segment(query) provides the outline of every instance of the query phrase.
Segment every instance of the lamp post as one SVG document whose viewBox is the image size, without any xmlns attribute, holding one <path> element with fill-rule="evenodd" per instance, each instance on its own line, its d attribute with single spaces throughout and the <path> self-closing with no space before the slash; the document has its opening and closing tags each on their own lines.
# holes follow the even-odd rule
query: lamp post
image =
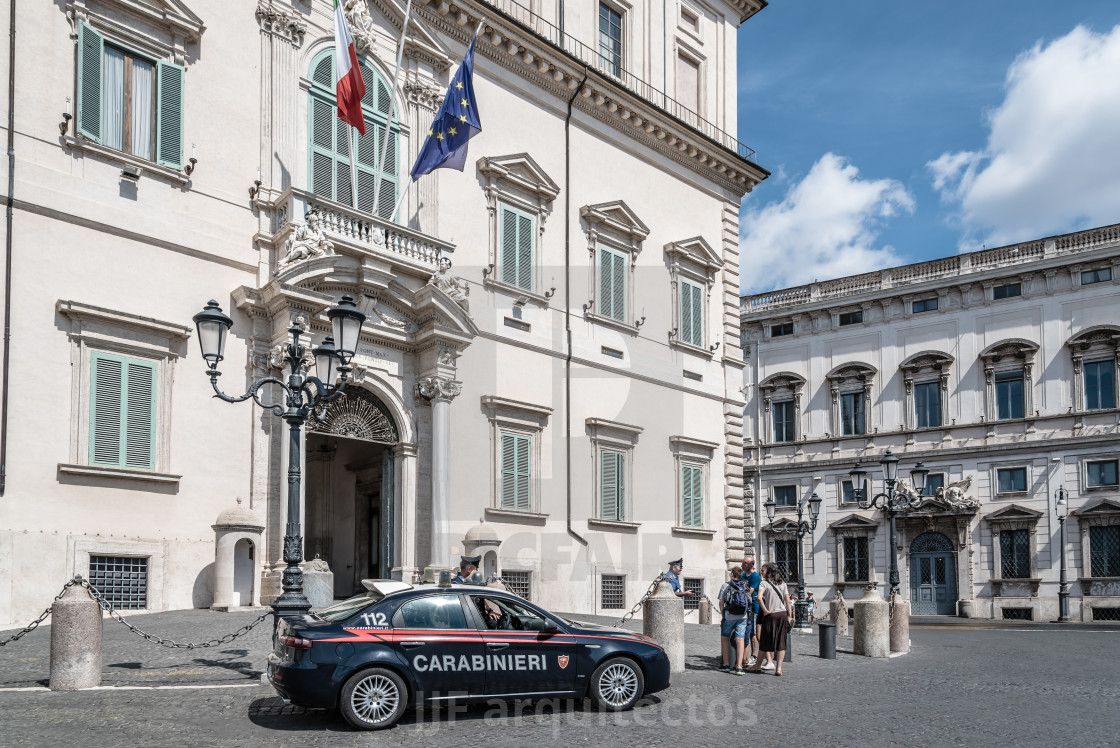
<svg viewBox="0 0 1120 748">
<path fill-rule="evenodd" d="M 1066 499 L 1066 493 L 1064 487 L 1059 487 L 1055 510 L 1060 525 L 1060 558 L 1059 597 L 1059 615 L 1058 622 L 1070 622 L 1069 607 L 1069 587 L 1067 578 L 1065 522 L 1068 512 L 1068 507 Z"/>
<path fill-rule="evenodd" d="M 802 540 L 805 535 L 811 533 L 816 528 L 822 499 L 814 492 L 808 500 L 802 499 L 797 506 L 797 522 L 778 529 L 773 525 L 777 506 L 771 496 L 764 504 L 770 524 L 768 530 L 776 535 L 788 534 L 797 536 L 797 584 L 798 596 L 795 605 L 795 627 L 799 629 L 808 629 L 805 594 Z M 806 503 L 809 510 L 809 521 L 803 519 Z"/>
<path fill-rule="evenodd" d="M 886 491 L 869 498 L 870 488 L 869 483 L 866 479 L 867 471 L 862 469 L 858 462 L 849 473 L 859 507 L 863 509 L 883 509 L 889 519 L 890 537 L 890 546 L 889 595 L 900 594 L 900 581 L 897 563 L 897 545 L 896 516 L 904 510 L 920 508 L 929 502 L 921 497 L 929 471 L 920 461 L 910 472 L 913 484 L 913 494 L 903 494 L 896 490 L 899 459 L 888 449 L 879 462 L 883 469 Z"/>
<path fill-rule="evenodd" d="M 303 591 L 302 573 L 298 564 L 303 560 L 300 515 L 301 455 L 302 429 L 308 417 L 317 409 L 341 396 L 350 370 L 349 363 L 355 351 L 365 316 L 357 308 L 351 295 L 343 295 L 337 305 L 328 311 L 333 333 L 312 351 L 316 367 L 316 376 L 306 376 L 301 368 L 306 348 L 299 341 L 305 332 L 297 320 L 289 330 L 291 342 L 285 347 L 289 373 L 286 381 L 273 377 L 265 377 L 254 381 L 244 395 L 234 397 L 224 394 L 217 385 L 218 365 L 223 358 L 225 342 L 233 323 L 213 299 L 194 317 L 203 357 L 208 365 L 207 373 L 217 397 L 227 402 L 236 403 L 252 398 L 257 404 L 287 421 L 290 428 L 287 517 L 284 541 L 283 558 L 287 565 L 282 574 L 282 594 L 273 604 L 273 609 L 278 616 L 298 615 L 309 610 L 311 606 Z M 260 399 L 260 389 L 267 384 L 277 385 L 285 393 L 284 403 L 266 403 Z"/>
</svg>

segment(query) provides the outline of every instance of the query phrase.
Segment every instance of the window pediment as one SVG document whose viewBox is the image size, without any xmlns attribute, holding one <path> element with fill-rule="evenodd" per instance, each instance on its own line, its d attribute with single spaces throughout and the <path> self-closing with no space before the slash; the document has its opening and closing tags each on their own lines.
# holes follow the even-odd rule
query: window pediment
<svg viewBox="0 0 1120 748">
<path fill-rule="evenodd" d="M 770 393 L 781 390 L 787 390 L 793 393 L 797 393 L 803 388 L 806 383 L 806 379 L 795 373 L 789 372 L 780 372 L 769 376 L 759 383 L 759 389 L 765 392 Z"/>
<path fill-rule="evenodd" d="M 1033 357 L 1039 348 L 1038 344 L 1024 339 L 1009 339 L 991 345 L 980 354 L 980 358 L 989 366 L 1014 360 L 1029 363 L 1033 361 Z"/>
<path fill-rule="evenodd" d="M 1080 509 L 1070 512 L 1071 516 L 1076 516 L 1083 524 L 1091 522 L 1102 525 L 1120 524 L 1120 502 L 1110 499 L 1104 498 L 1094 502 L 1090 503 Z"/>
<path fill-rule="evenodd" d="M 580 208 L 580 215 L 587 224 L 593 241 L 598 234 L 613 238 L 623 246 L 633 251 L 640 251 L 640 244 L 651 231 L 636 215 L 623 200 L 592 205 L 586 205 Z"/>
<path fill-rule="evenodd" d="M 527 152 L 503 156 L 483 157 L 477 161 L 478 172 L 493 182 L 502 182 L 528 193 L 545 202 L 551 202 L 558 196 L 560 188 L 535 161 Z"/>
<path fill-rule="evenodd" d="M 141 51 L 163 59 L 174 59 L 177 64 L 185 64 L 184 44 L 198 42 L 205 29 L 203 22 L 186 4 L 177 0 L 95 0 L 91 3 L 84 0 L 73 0 L 67 4 L 67 18 L 72 26 L 71 38 L 77 40 L 79 22 L 84 22 L 122 42 L 134 46 Z"/>
<path fill-rule="evenodd" d="M 787 518 L 781 518 L 775 520 L 764 527 L 762 529 L 766 532 L 774 534 L 780 534 L 785 530 L 797 527 L 797 521 Z"/>
<path fill-rule="evenodd" d="M 915 376 L 923 372 L 935 373 L 944 375 L 954 362 L 954 357 L 944 352 L 928 350 L 911 355 L 902 362 L 899 368 L 911 377 Z"/>
<path fill-rule="evenodd" d="M 849 362 L 836 367 L 825 376 L 832 382 L 834 387 L 845 384 L 857 384 L 865 385 L 870 383 L 877 373 L 876 367 L 861 362 Z"/>
<path fill-rule="evenodd" d="M 1024 529 L 1033 530 L 1043 515 L 1042 512 L 1023 507 L 1017 504 L 1013 504 L 991 513 L 982 518 L 996 529 L 1005 530 Z"/>
<path fill-rule="evenodd" d="M 674 265 L 683 261 L 692 263 L 700 267 L 710 277 L 724 265 L 723 260 L 700 235 L 689 239 L 665 244 L 665 252 L 670 258 Z"/>
<path fill-rule="evenodd" d="M 1069 339 L 1066 344 L 1077 354 L 1098 348 L 1101 352 L 1115 352 L 1120 349 L 1120 327 L 1109 325 L 1101 325 L 1088 328 Z"/>
<path fill-rule="evenodd" d="M 829 524 L 829 529 L 838 534 L 845 535 L 867 535 L 874 534 L 879 526 L 877 522 L 863 516 L 856 514 L 850 514 L 845 517 Z"/>
</svg>

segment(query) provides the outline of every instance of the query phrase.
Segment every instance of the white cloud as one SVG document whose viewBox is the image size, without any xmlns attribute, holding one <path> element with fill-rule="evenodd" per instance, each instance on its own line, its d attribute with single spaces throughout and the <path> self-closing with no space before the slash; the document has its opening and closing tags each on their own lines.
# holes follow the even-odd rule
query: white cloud
<svg viewBox="0 0 1120 748">
<path fill-rule="evenodd" d="M 809 283 L 816 279 L 834 278 L 865 272 L 899 263 L 899 258 L 892 247 L 875 247 L 879 228 L 884 221 L 902 212 L 913 213 L 914 200 L 901 183 L 892 179 L 862 180 L 857 168 L 833 153 L 825 153 L 801 181 L 791 186 L 784 199 L 744 213 L 740 238 L 742 284 L 745 290 L 755 292 Z"/>
<path fill-rule="evenodd" d="M 962 249 L 974 248 L 982 238 L 989 246 L 1120 221 L 1120 76 L 1120 25 L 1103 35 L 1081 27 L 1043 47 L 1041 43 L 1018 57 L 1007 72 L 1004 101 L 988 115 L 989 137 L 984 151 L 947 153 L 928 163 L 934 188 L 957 210 L 954 218 L 963 228 Z"/>
</svg>

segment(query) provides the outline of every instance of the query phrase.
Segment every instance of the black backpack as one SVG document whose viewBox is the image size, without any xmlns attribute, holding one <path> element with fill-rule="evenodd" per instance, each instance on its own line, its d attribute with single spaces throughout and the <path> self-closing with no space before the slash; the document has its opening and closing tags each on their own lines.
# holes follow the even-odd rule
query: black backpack
<svg viewBox="0 0 1120 748">
<path fill-rule="evenodd" d="M 748 598 L 744 583 L 740 580 L 734 580 L 729 582 L 730 588 L 725 598 L 726 607 L 726 611 L 734 615 L 741 615 L 745 613 L 748 602 Z"/>
</svg>

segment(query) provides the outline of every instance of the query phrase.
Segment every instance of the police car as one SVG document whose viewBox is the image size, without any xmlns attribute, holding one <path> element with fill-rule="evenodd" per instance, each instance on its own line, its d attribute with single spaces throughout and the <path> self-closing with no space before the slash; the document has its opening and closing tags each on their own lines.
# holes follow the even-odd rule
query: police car
<svg viewBox="0 0 1120 748">
<path fill-rule="evenodd" d="M 366 593 L 311 613 L 279 620 L 268 660 L 268 679 L 279 694 L 290 702 L 306 707 L 339 708 L 347 721 L 357 729 L 384 729 L 398 722 L 407 707 L 437 704 L 452 700 L 473 701 L 521 698 L 590 698 L 603 710 L 630 710 L 642 696 L 669 687 L 669 661 L 663 649 L 651 638 L 623 630 L 567 620 L 546 612 L 513 593 L 475 585 L 417 586 L 391 580 L 365 580 Z"/>
</svg>

